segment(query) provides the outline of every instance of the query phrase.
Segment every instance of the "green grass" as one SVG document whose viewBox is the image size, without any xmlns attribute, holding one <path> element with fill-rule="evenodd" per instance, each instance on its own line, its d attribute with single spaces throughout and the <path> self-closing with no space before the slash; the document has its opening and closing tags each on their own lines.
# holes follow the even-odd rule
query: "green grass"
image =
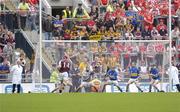
<svg viewBox="0 0 180 112">
<path fill-rule="evenodd" d="M 88 94 L 78 94 L 73 93 L 75 94 L 61 94 L 63 95 L 57 94 L 0 94 L 0 112 L 180 112 L 180 94 L 178 93 L 129 93 L 107 94 L 103 93 L 97 94 L 92 93 Z"/>
</svg>

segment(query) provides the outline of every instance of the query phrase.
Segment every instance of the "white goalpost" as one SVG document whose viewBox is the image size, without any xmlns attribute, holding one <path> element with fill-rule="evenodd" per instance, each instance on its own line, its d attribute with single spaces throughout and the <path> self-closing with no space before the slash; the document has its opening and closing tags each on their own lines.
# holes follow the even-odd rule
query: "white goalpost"
<svg viewBox="0 0 180 112">
<path fill-rule="evenodd" d="M 35 54 L 35 59 L 34 66 L 32 74 L 32 88 L 31 92 L 36 93 L 37 93 L 41 92 L 42 78 L 42 76 L 40 72 L 41 68 L 40 70 L 40 53 L 38 48 L 40 47 L 39 44 L 38 42 L 35 52 L 36 56 Z"/>
</svg>

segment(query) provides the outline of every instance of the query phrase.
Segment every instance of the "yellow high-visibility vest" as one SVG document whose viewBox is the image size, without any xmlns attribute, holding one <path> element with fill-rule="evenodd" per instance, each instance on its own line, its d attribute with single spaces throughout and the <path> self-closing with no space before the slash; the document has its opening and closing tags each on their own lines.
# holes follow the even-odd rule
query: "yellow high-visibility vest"
<svg viewBox="0 0 180 112">
<path fill-rule="evenodd" d="M 67 11 L 65 10 L 63 10 L 64 16 L 63 14 L 63 18 L 67 18 Z M 69 11 L 69 15 L 71 18 L 71 11 Z"/>
<path fill-rule="evenodd" d="M 20 3 L 18 7 L 18 9 L 23 10 L 29 10 L 30 9 L 28 3 L 22 4 L 24 3 Z"/>
</svg>

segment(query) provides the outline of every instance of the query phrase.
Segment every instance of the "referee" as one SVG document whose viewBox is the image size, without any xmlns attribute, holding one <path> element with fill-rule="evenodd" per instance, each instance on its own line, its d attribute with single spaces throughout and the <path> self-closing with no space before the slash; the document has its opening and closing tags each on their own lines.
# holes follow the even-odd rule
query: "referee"
<svg viewBox="0 0 180 112">
<path fill-rule="evenodd" d="M 23 68 L 21 65 L 21 61 L 18 60 L 16 63 L 16 65 L 12 66 L 11 70 L 12 78 L 12 85 L 13 83 L 12 93 L 14 93 L 17 85 L 17 93 L 20 93 L 21 83 L 22 76 Z"/>
</svg>

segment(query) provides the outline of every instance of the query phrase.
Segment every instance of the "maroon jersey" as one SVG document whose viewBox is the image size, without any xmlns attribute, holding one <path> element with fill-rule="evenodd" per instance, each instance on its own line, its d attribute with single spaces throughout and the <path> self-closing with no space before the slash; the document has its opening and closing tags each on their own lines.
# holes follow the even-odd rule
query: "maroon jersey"
<svg viewBox="0 0 180 112">
<path fill-rule="evenodd" d="M 59 62 L 60 67 L 59 70 L 60 73 L 67 72 L 69 72 L 70 68 L 70 63 L 67 61 L 63 60 Z"/>
</svg>

